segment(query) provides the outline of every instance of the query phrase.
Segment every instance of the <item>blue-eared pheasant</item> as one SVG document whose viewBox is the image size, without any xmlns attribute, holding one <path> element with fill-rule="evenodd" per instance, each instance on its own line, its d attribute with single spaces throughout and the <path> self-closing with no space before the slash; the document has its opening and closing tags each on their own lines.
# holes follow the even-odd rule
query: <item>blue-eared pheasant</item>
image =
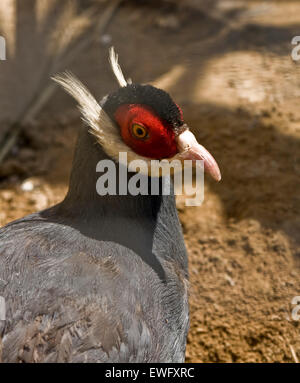
<svg viewBox="0 0 300 383">
<path fill-rule="evenodd" d="M 112 159 L 118 168 L 125 165 L 118 163 L 118 152 L 127 152 L 129 162 L 135 159 L 203 159 L 206 170 L 216 179 L 220 180 L 220 172 L 212 156 L 199 144 L 184 122 L 181 110 L 167 93 L 152 86 L 127 83 L 112 48 L 110 55 L 111 66 L 120 86 L 118 90 L 108 95 L 99 104 L 85 87 L 69 73 L 56 77 L 56 81 L 62 85 L 78 102 L 86 124 L 79 133 L 67 196 L 58 205 L 10 223 L 0 230 L 0 293 L 2 305 L 6 306 L 6 318 L 0 318 L 0 359 L 4 362 L 184 362 L 186 341 L 189 324 L 188 293 L 188 259 L 176 208 L 174 194 L 164 195 L 161 190 L 159 195 L 132 195 L 118 192 L 114 195 L 99 195 L 95 187 L 100 174 L 95 171 L 99 160 Z M 129 179 L 135 174 L 126 170 Z"/>
</svg>

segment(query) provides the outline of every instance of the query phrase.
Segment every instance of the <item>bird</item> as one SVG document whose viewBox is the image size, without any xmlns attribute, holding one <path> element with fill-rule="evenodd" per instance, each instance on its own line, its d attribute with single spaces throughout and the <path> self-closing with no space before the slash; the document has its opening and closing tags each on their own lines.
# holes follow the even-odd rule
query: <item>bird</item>
<svg viewBox="0 0 300 383">
<path fill-rule="evenodd" d="M 5 303 L 6 315 L 0 322 L 0 361 L 26 363 L 81 363 L 184 362 L 189 324 L 189 306 L 188 302 L 189 280 L 187 252 L 177 212 L 172 177 L 158 177 L 160 189 L 156 195 L 133 195 L 118 192 L 113 195 L 99 195 L 95 186 L 99 177 L 96 168 L 99 161 L 112 160 L 117 169 L 125 169 L 129 180 L 136 174 L 117 161 L 119 152 L 126 152 L 129 160 L 167 160 L 176 159 L 204 160 L 204 169 L 218 181 L 221 177 L 219 167 L 210 153 L 198 143 L 184 120 L 182 111 L 167 92 L 148 84 L 138 84 L 125 79 L 115 51 L 112 47 L 109 53 L 110 64 L 119 86 L 99 102 L 94 97 L 75 75 L 68 71 L 58 75 L 53 79 L 77 100 L 84 121 L 78 135 L 67 194 L 63 201 L 54 206 L 9 223 L 0 230 L 0 295 Z M 162 192 L 164 181 L 171 187 L 168 195 Z M 150 180 L 151 173 L 142 176 Z M 117 178 L 117 182 L 120 186 L 123 181 Z"/>
</svg>

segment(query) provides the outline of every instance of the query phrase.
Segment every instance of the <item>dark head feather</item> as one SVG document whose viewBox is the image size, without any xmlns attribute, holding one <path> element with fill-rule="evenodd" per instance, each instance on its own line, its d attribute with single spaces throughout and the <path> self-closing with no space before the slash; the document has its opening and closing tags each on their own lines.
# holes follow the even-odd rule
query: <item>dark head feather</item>
<svg viewBox="0 0 300 383">
<path fill-rule="evenodd" d="M 181 127 L 184 123 L 182 118 L 182 114 L 178 106 L 174 102 L 168 93 L 151 85 L 129 84 L 125 87 L 119 88 L 118 90 L 110 94 L 104 104 L 103 108 L 112 120 L 114 119 L 114 115 L 119 106 L 123 104 L 144 104 L 152 108 L 159 117 L 165 121 L 172 127 L 175 129 Z"/>
</svg>

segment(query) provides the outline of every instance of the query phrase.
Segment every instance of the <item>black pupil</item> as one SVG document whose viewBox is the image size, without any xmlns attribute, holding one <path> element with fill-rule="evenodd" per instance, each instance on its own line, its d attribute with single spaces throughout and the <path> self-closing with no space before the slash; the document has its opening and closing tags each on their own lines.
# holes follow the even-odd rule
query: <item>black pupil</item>
<svg viewBox="0 0 300 383">
<path fill-rule="evenodd" d="M 141 128 L 139 128 L 136 130 L 137 134 L 137 135 L 141 136 L 145 133 L 144 132 Z"/>
</svg>

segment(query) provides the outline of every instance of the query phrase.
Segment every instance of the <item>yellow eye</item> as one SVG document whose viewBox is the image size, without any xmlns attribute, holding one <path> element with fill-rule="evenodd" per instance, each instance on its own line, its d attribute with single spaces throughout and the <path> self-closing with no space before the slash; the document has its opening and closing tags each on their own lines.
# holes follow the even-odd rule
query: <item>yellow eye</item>
<svg viewBox="0 0 300 383">
<path fill-rule="evenodd" d="M 146 128 L 144 126 L 134 123 L 132 126 L 132 133 L 134 137 L 140 139 L 144 139 L 148 136 L 148 132 Z"/>
</svg>

